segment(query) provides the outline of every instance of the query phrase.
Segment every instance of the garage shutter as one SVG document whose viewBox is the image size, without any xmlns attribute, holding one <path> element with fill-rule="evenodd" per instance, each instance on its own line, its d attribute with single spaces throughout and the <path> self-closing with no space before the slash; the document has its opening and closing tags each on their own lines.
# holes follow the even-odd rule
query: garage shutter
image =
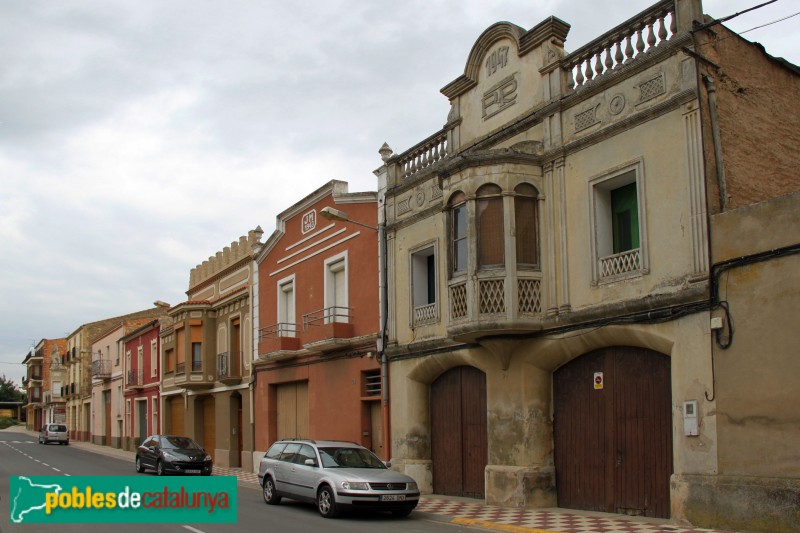
<svg viewBox="0 0 800 533">
<path fill-rule="evenodd" d="M 216 431 L 215 402 L 214 396 L 204 398 L 202 405 L 203 411 L 203 447 L 212 457 L 215 461 Z"/>
<path fill-rule="evenodd" d="M 179 396 L 174 396 L 168 400 L 169 419 L 169 426 L 166 431 L 170 434 L 177 435 L 184 435 L 184 408 L 183 397 Z"/>
<path fill-rule="evenodd" d="M 296 382 L 277 386 L 277 439 L 309 438 L 309 431 L 308 382 Z"/>
</svg>

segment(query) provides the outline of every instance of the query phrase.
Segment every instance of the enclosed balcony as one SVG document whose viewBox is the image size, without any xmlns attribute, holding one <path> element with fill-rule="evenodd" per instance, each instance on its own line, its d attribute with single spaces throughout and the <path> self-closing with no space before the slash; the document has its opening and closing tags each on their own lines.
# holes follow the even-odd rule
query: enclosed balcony
<svg viewBox="0 0 800 533">
<path fill-rule="evenodd" d="M 112 367 L 110 359 L 100 359 L 92 361 L 92 370 L 91 374 L 93 378 L 107 380 L 111 378 L 111 369 Z"/>
<path fill-rule="evenodd" d="M 449 315 L 448 328 L 448 335 L 459 341 L 473 342 L 479 338 L 493 335 L 525 333 L 542 329 L 544 317 L 541 273 L 523 273 L 509 278 L 491 273 L 481 273 L 477 278 L 454 280 L 448 285 L 448 311 Z"/>
<path fill-rule="evenodd" d="M 296 324 L 282 322 L 259 329 L 259 336 L 258 353 L 260 358 L 265 359 L 272 359 L 294 357 L 302 350 L 302 345 L 301 340 L 297 335 Z"/>
<path fill-rule="evenodd" d="M 226 352 L 217 355 L 217 379 L 221 382 L 227 385 L 236 384 L 241 382 L 241 352 L 230 353 Z"/>
<path fill-rule="evenodd" d="M 303 315 L 303 331 L 302 335 L 303 347 L 308 350 L 317 351 L 328 351 L 349 346 L 354 335 L 354 326 L 352 322 L 352 309 L 348 307 L 332 306 Z"/>
</svg>

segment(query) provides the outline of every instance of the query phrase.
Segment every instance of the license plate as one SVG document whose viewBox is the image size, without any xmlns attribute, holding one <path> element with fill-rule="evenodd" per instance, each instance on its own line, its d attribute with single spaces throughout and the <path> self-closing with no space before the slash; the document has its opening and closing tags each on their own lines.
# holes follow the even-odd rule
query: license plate
<svg viewBox="0 0 800 533">
<path fill-rule="evenodd" d="M 193 474 L 197 474 L 201 473 L 201 470 L 197 469 L 188 469 L 184 471 L 187 473 Z"/>
<path fill-rule="evenodd" d="M 380 498 L 381 501 L 405 501 L 405 495 L 382 495 Z"/>
</svg>

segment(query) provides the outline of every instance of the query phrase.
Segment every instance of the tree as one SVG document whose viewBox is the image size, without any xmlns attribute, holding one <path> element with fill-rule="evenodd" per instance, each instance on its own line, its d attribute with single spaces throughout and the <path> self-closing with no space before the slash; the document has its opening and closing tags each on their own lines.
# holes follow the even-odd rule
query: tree
<svg viewBox="0 0 800 533">
<path fill-rule="evenodd" d="M 11 402 L 17 402 L 22 401 L 24 394 L 21 390 L 18 389 L 15 383 L 3 374 L 0 378 L 0 401 Z"/>
</svg>

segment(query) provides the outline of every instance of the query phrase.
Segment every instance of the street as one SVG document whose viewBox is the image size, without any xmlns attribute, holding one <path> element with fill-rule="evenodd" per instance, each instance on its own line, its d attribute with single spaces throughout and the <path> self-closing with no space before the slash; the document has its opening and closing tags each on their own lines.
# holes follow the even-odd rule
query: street
<svg viewBox="0 0 800 533">
<path fill-rule="evenodd" d="M 345 514 L 342 518 L 327 520 L 319 516 L 315 507 L 284 499 L 279 506 L 266 506 L 259 490 L 240 484 L 238 491 L 238 524 L 146 524 L 148 533 L 171 532 L 216 533 L 235 531 L 277 531 L 286 532 L 331 531 L 370 532 L 377 530 L 392 532 L 454 532 L 471 530 L 471 528 L 426 519 L 426 514 L 414 512 L 409 518 L 395 518 L 386 513 Z M 52 524 L 10 524 L 9 476 L 153 476 L 154 473 L 136 474 L 133 463 L 68 446 L 55 444 L 39 445 L 36 438 L 23 433 L 1 431 L 0 436 L 0 533 L 13 531 L 28 532 L 54 531 Z M 142 524 L 113 524 L 116 533 L 142 532 Z M 64 524 L 57 526 L 59 533 L 85 532 L 87 524 Z M 106 530 L 110 526 L 99 526 Z"/>
</svg>

